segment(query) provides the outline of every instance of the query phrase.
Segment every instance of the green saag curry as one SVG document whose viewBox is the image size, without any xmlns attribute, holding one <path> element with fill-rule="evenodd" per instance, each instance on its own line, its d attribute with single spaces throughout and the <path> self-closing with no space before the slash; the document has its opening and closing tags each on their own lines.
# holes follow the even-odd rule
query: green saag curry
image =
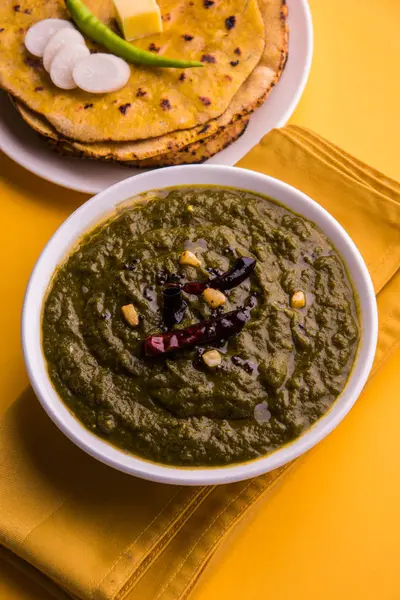
<svg viewBox="0 0 400 600">
<path fill-rule="evenodd" d="M 359 330 L 355 298 L 342 261 L 324 234 L 312 223 L 264 197 L 231 188 L 191 186 L 146 194 L 86 235 L 55 274 L 43 310 L 43 346 L 51 380 L 62 399 L 86 428 L 126 451 L 160 463 L 184 466 L 207 466 L 223 465 L 258 458 L 293 440 L 325 414 L 344 387 L 349 376 L 357 348 Z M 146 338 L 165 335 L 168 329 L 163 318 L 163 291 L 172 284 L 182 290 L 184 310 L 171 332 L 181 330 L 205 320 L 211 321 L 245 308 L 247 316 L 243 327 L 233 335 L 158 356 L 146 356 L 143 349 Z M 256 259 L 254 271 L 236 287 L 225 290 L 223 304 L 213 308 L 204 298 L 184 291 L 188 282 L 209 282 L 225 273 L 241 256 Z M 180 257 L 186 252 L 198 259 L 196 264 L 180 263 Z"/>
</svg>

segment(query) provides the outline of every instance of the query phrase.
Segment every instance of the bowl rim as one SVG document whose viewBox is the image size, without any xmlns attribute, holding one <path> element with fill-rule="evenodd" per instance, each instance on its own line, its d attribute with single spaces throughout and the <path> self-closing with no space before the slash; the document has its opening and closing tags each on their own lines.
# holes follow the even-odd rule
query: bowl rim
<svg viewBox="0 0 400 600">
<path fill-rule="evenodd" d="M 286 464 L 301 455 L 323 439 L 339 424 L 354 404 L 364 386 L 372 366 L 377 342 L 378 322 L 377 307 L 373 285 L 366 265 L 356 246 L 342 226 L 321 206 L 302 192 L 282 181 L 257 172 L 223 165 L 187 165 L 166 168 L 141 174 L 117 183 L 96 195 L 83 204 L 64 221 L 49 240 L 35 264 L 26 289 L 22 312 L 21 330 L 23 354 L 29 378 L 34 391 L 44 409 L 61 431 L 79 447 L 93 457 L 118 470 L 149 480 L 164 483 L 186 485 L 211 485 L 235 482 L 261 475 Z M 268 196 L 292 210 L 315 222 L 335 246 L 345 263 L 359 298 L 361 337 L 353 369 L 343 391 L 327 413 L 297 439 L 265 456 L 248 462 L 218 467 L 181 468 L 155 463 L 127 453 L 111 445 L 85 428 L 72 414 L 55 391 L 48 375 L 41 340 L 41 314 L 46 291 L 55 269 L 82 235 L 108 215 L 112 215 L 116 207 L 131 197 L 146 191 L 190 184 L 195 185 L 218 185 L 222 187 L 233 187 Z"/>
</svg>

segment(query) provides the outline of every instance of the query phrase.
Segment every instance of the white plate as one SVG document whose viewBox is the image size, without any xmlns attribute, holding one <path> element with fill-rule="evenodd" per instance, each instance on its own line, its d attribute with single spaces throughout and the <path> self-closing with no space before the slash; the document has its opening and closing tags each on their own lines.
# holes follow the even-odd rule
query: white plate
<svg viewBox="0 0 400 600">
<path fill-rule="evenodd" d="M 0 149 L 17 163 L 39 176 L 56 184 L 75 190 L 92 194 L 98 193 L 113 184 L 143 171 L 118 165 L 63 157 L 50 150 L 45 142 L 26 125 L 16 112 L 5 93 L 0 92 Z M 250 123 L 245 133 L 240 139 L 208 161 L 210 164 L 233 165 L 251 149 L 272 128 L 283 126 L 292 114 L 302 94 L 310 72 L 313 46 L 313 33 L 311 16 L 307 0 L 287 0 L 289 12 L 289 58 L 281 79 L 263 106 L 261 106 L 251 118 Z"/>
</svg>

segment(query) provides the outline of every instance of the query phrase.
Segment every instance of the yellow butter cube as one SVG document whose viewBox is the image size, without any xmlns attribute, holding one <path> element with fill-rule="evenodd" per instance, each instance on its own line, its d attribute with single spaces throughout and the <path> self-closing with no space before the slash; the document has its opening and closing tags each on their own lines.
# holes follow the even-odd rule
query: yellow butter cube
<svg viewBox="0 0 400 600">
<path fill-rule="evenodd" d="M 162 32 L 162 21 L 160 8 L 155 0 L 114 0 L 114 4 L 117 14 L 117 18 L 119 26 L 126 40 L 129 41 L 139 38 Z"/>
</svg>

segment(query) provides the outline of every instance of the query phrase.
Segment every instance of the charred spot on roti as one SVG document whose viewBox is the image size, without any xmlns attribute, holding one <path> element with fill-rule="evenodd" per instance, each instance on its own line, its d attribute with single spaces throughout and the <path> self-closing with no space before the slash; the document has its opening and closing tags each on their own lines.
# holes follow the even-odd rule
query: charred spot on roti
<svg viewBox="0 0 400 600">
<path fill-rule="evenodd" d="M 184 81 L 186 80 L 186 75 L 183 71 L 179 77 L 179 81 L 183 82 Z"/>
<path fill-rule="evenodd" d="M 207 97 L 201 96 L 199 97 L 204 106 L 209 106 L 211 103 L 211 99 Z"/>
<path fill-rule="evenodd" d="M 225 26 L 228 31 L 234 28 L 236 24 L 236 18 L 233 14 L 232 16 L 229 16 L 225 21 Z"/>
<path fill-rule="evenodd" d="M 114 18 L 109 19 L 108 24 L 107 22 L 108 27 L 118 34 L 119 32 L 119 28 L 118 24 L 117 19 L 113 17 Z"/>
<path fill-rule="evenodd" d="M 203 134 L 207 132 L 210 127 L 209 123 L 208 125 L 207 123 L 199 132 L 199 134 Z"/>
<path fill-rule="evenodd" d="M 171 20 L 171 16 L 170 13 L 165 13 L 167 14 L 162 15 L 162 21 L 167 22 Z"/>
<path fill-rule="evenodd" d="M 149 45 L 148 50 L 155 53 L 159 53 L 160 49 L 160 47 L 158 46 L 153 42 Z"/>
<path fill-rule="evenodd" d="M 232 67 L 236 67 L 239 63 L 241 61 L 237 60 L 235 61 L 231 61 L 230 64 Z"/>
<path fill-rule="evenodd" d="M 21 8 L 19 4 L 18 5 L 14 5 L 13 8 L 14 11 L 16 12 L 20 12 L 20 8 Z"/>
<path fill-rule="evenodd" d="M 43 70 L 43 65 L 41 60 L 42 59 L 31 56 L 28 55 L 24 60 L 25 64 L 30 67 L 36 70 L 41 71 Z"/>
<path fill-rule="evenodd" d="M 193 40 L 193 36 L 189 34 L 185 34 L 182 36 L 185 41 L 191 41 Z"/>
<path fill-rule="evenodd" d="M 161 108 L 165 111 L 169 110 L 172 108 L 170 102 L 167 98 L 165 98 L 161 100 L 160 104 Z"/>
<path fill-rule="evenodd" d="M 126 103 L 124 104 L 119 106 L 118 108 L 122 115 L 126 115 L 126 114 L 128 110 L 131 106 L 131 103 Z"/>
<path fill-rule="evenodd" d="M 237 55 L 241 55 L 241 49 L 238 47 L 236 47 L 234 51 L 235 54 Z"/>
<path fill-rule="evenodd" d="M 136 97 L 143 97 L 147 95 L 147 92 L 141 88 L 138 88 L 136 95 Z"/>
<path fill-rule="evenodd" d="M 283 70 L 285 68 L 288 58 L 288 53 L 286 52 L 282 52 L 281 55 L 281 69 Z"/>
<path fill-rule="evenodd" d="M 44 87 L 42 86 L 38 86 L 36 87 L 35 87 L 34 91 L 37 92 L 43 91 Z"/>
<path fill-rule="evenodd" d="M 201 62 L 206 63 L 215 63 L 216 61 L 215 57 L 213 55 L 209 54 L 203 54 L 201 58 Z"/>
<path fill-rule="evenodd" d="M 84 109 L 86 110 L 93 107 L 95 105 L 92 103 L 88 103 L 84 105 Z"/>
<path fill-rule="evenodd" d="M 213 0 L 204 0 L 203 5 L 205 6 L 203 7 L 207 9 L 211 7 L 215 4 L 215 1 Z"/>
</svg>

